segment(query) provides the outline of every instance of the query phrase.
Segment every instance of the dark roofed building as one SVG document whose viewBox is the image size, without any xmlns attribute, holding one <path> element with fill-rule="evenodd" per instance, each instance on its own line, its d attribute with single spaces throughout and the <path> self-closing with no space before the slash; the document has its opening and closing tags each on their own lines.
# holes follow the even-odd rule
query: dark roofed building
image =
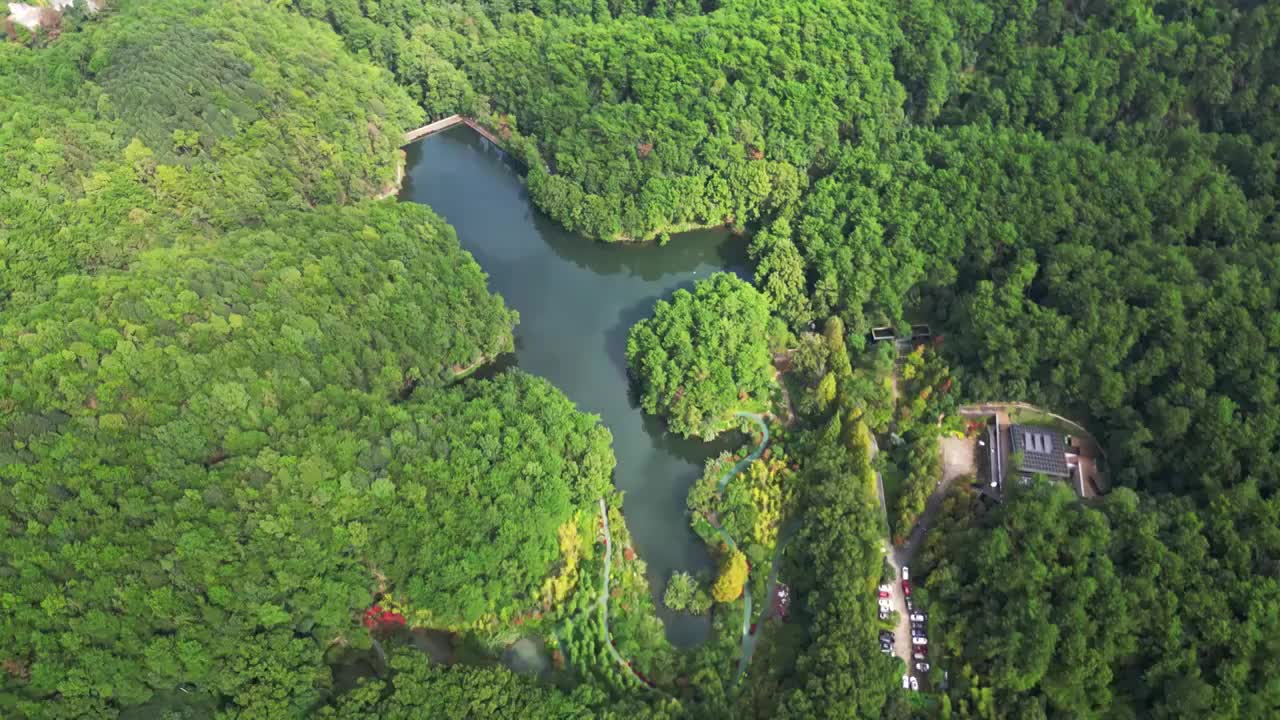
<svg viewBox="0 0 1280 720">
<path fill-rule="evenodd" d="M 1014 470 L 1027 475 L 1040 474 L 1052 477 L 1067 478 L 1071 475 L 1067 460 L 1068 449 L 1065 435 L 1052 429 L 1042 427 L 1025 425 L 1010 425 L 1011 453 L 1022 453 L 1022 462 Z"/>
</svg>

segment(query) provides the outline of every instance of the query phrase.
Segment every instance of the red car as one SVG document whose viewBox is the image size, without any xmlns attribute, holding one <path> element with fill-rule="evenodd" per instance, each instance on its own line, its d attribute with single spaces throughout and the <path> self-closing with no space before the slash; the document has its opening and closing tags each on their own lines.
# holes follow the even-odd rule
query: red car
<svg viewBox="0 0 1280 720">
<path fill-rule="evenodd" d="M 904 595 L 908 596 L 911 594 L 911 590 L 909 581 L 903 579 L 902 583 L 902 587 Z"/>
<path fill-rule="evenodd" d="M 885 591 L 879 591 L 877 595 L 881 598 L 886 598 L 890 597 L 890 593 Z"/>
</svg>

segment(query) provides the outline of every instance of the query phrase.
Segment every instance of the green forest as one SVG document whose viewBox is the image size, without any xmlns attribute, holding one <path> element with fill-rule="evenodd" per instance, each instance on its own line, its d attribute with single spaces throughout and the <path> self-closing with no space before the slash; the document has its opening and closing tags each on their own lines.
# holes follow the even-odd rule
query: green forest
<svg viewBox="0 0 1280 720">
<path fill-rule="evenodd" d="M 18 718 L 857 718 L 875 719 L 1264 718 L 1280 716 L 1280 4 L 1246 0 L 892 0 L 169 0 L 113 0 L 58 10 L 38 1 L 39 28 L 3 20 L 0 68 L 0 718 Z M 714 573 L 676 573 L 654 589 L 628 530 L 610 430 L 543 378 L 490 364 L 515 349 L 519 321 L 445 219 L 421 204 L 399 201 L 405 131 L 456 112 L 491 128 L 517 163 L 530 201 L 584 243 L 680 243 L 685 230 L 728 227 L 749 249 L 745 274 L 720 273 L 656 301 L 621 337 L 637 408 L 676 437 L 729 440 L 688 490 L 688 525 L 708 546 Z M 1114 490 L 1083 502 L 1064 484 L 1036 478 L 994 499 L 965 481 L 942 488 L 939 442 L 964 432 L 961 404 L 1029 402 L 1080 421 L 1099 440 Z M 922 693 L 903 689 L 901 661 L 877 651 L 876 587 L 886 580 L 885 553 L 922 530 L 911 569 L 917 605 L 928 606 L 932 669 Z M 538 637 L 553 670 L 537 678 L 509 672 L 497 658 L 520 637 Z M 709 619 L 710 641 L 679 651 L 664 638 L 661 609 Z M 791 588 L 789 619 L 755 624 L 777 573 Z M 927 322 L 933 339 L 895 354 L 871 329 L 905 335 Z M 425 630 L 453 638 L 447 662 L 423 652 Z"/>
</svg>

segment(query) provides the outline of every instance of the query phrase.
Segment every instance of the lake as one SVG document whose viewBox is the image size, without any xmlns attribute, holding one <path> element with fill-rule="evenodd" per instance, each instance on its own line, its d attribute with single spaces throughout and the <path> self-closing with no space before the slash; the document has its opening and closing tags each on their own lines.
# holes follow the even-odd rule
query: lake
<svg viewBox="0 0 1280 720">
<path fill-rule="evenodd" d="M 461 245 L 470 252 L 489 276 L 489 288 L 520 313 L 514 354 L 499 361 L 501 367 L 513 365 L 556 384 L 582 411 L 596 414 L 611 431 L 617 462 L 614 484 L 625 492 L 624 513 L 639 556 L 647 563 L 650 584 L 670 642 L 683 648 L 698 644 L 710 636 L 709 618 L 669 613 L 660 601 L 667 579 L 674 570 L 711 571 L 711 562 L 704 546 L 688 526 L 685 507 L 688 488 L 700 476 L 705 459 L 737 445 L 742 438 L 726 437 L 710 444 L 666 434 L 662 421 L 641 411 L 630 388 L 625 359 L 626 336 L 633 323 L 650 315 L 655 302 L 720 270 L 746 273 L 745 240 L 718 229 L 674 235 L 669 245 L 599 243 L 569 233 L 532 206 L 515 163 L 467 128 L 457 127 L 408 146 L 405 181 L 399 199 L 427 204 L 456 228 Z"/>
</svg>

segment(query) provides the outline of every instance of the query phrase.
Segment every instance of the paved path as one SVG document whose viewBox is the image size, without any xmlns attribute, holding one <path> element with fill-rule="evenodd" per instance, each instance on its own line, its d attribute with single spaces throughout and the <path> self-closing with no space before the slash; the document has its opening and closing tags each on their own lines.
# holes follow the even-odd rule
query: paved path
<svg viewBox="0 0 1280 720">
<path fill-rule="evenodd" d="M 742 650 L 737 671 L 733 679 L 734 686 L 746 671 L 755 650 L 758 639 L 758 629 L 772 614 L 772 601 L 776 586 L 777 576 L 781 561 L 784 548 L 799 525 L 798 520 L 794 520 L 780 530 L 765 591 L 765 605 L 761 610 L 756 622 L 757 626 L 757 633 L 748 633 L 744 637 L 742 643 Z"/>
<path fill-rule="evenodd" d="M 749 664 L 755 648 L 755 636 L 751 632 L 752 599 L 749 586 L 749 573 L 743 584 L 744 608 L 741 630 L 741 649 L 738 667 L 733 680 L 735 684 Z M 753 420 L 762 430 L 762 440 L 753 452 L 738 462 L 717 481 L 717 491 L 722 493 L 730 481 L 748 467 L 756 460 L 760 458 L 769 441 L 769 429 L 762 416 L 758 414 L 739 412 L 736 416 Z M 711 523 L 712 526 L 732 550 L 738 550 L 735 541 L 718 525 Z M 780 541 L 775 548 L 773 565 L 775 570 L 783 545 Z M 766 604 L 765 612 L 770 607 Z"/>
<path fill-rule="evenodd" d="M 612 551 L 606 503 L 602 497 L 599 502 L 606 548 L 602 582 L 602 591 L 598 599 L 603 641 L 612 657 L 648 690 L 660 692 L 632 667 L 614 646 L 609 628 L 608 607 Z M 756 646 L 756 635 L 751 632 L 752 597 L 750 592 L 749 573 L 743 584 L 744 608 L 741 630 L 741 651 L 737 670 L 733 679 L 734 685 L 749 665 Z M 761 427 L 762 439 L 753 452 L 738 462 L 717 481 L 717 492 L 722 492 L 731 480 L 760 458 L 769 441 L 769 429 L 762 415 L 752 413 L 740 412 L 736 416 L 749 419 Z M 776 546 L 766 591 L 766 603 L 758 622 L 763 622 L 772 604 L 767 602 L 773 592 L 782 551 L 794 527 L 790 526 L 779 533 L 779 540 Z M 733 538 L 718 525 L 709 523 L 732 550 L 737 550 L 737 545 Z"/>
<path fill-rule="evenodd" d="M 612 551 L 606 503 L 602 497 L 599 502 L 606 548 L 603 574 L 602 591 L 598 599 L 600 617 L 602 628 L 602 641 L 613 658 L 621 666 L 647 690 L 653 691 L 656 689 L 632 667 L 619 652 L 613 643 L 609 627 L 608 606 Z"/>
<path fill-rule="evenodd" d="M 912 666 L 909 620 L 901 587 L 900 569 L 903 563 L 909 562 L 909 555 L 903 556 L 900 549 L 893 546 L 888 523 L 888 512 L 881 473 L 876 470 L 877 490 L 882 511 L 886 535 L 883 541 L 883 546 L 887 552 L 886 560 L 893 566 L 894 578 L 892 582 L 892 600 L 898 619 L 894 632 L 894 654 L 904 662 L 909 671 Z M 878 443 L 872 434 L 869 452 L 870 458 L 873 462 L 879 451 Z"/>
</svg>

